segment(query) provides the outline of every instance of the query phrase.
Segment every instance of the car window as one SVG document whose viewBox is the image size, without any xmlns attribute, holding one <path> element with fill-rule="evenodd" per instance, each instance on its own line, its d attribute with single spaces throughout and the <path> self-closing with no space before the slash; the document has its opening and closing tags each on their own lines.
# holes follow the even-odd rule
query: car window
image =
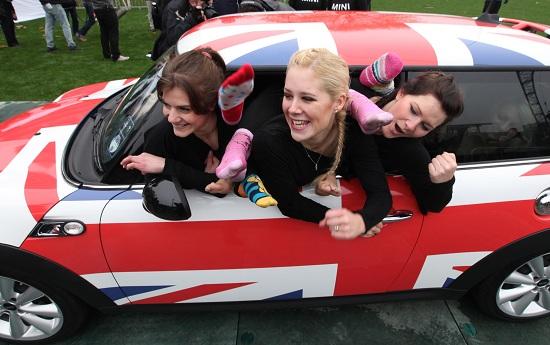
<svg viewBox="0 0 550 345">
<path fill-rule="evenodd" d="M 99 152 L 99 156 L 100 170 L 118 160 L 122 149 L 124 148 L 127 140 L 134 135 L 150 114 L 160 111 L 161 107 L 156 91 L 156 86 L 166 62 L 170 55 L 166 53 L 156 61 L 156 62 L 147 72 L 142 75 L 138 81 L 128 92 L 104 127 L 100 141 L 101 145 Z"/>
<path fill-rule="evenodd" d="M 427 138 L 425 142 L 432 154 L 448 151 L 456 153 L 458 163 L 467 163 L 532 158 L 550 155 L 550 71 L 509 71 L 491 72 L 478 71 L 474 72 L 453 72 L 464 93 L 465 107 L 463 115 L 439 129 Z"/>
</svg>

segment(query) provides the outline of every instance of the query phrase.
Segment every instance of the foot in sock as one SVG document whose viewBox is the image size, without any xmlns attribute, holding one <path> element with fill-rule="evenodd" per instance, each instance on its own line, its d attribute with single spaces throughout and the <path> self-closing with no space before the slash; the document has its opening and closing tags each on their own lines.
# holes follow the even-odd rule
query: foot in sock
<svg viewBox="0 0 550 345">
<path fill-rule="evenodd" d="M 220 87 L 218 95 L 218 103 L 222 112 L 222 117 L 227 124 L 234 125 L 238 123 L 242 116 L 244 101 L 250 94 L 253 90 L 254 70 L 250 64 L 245 64 L 230 76 L 226 78 Z"/>
<path fill-rule="evenodd" d="M 350 89 L 348 94 L 350 99 L 348 110 L 353 118 L 357 121 L 362 131 L 366 134 L 373 134 L 379 131 L 381 127 L 389 123 L 393 120 L 393 115 L 380 109 L 378 106 L 364 95 L 352 89 Z"/>
<path fill-rule="evenodd" d="M 252 174 L 247 176 L 245 180 L 242 183 L 245 192 L 249 199 L 258 206 L 265 208 L 271 206 L 275 206 L 279 203 L 271 196 L 264 186 L 262 181 L 259 176 L 255 174 Z"/>
<path fill-rule="evenodd" d="M 247 165 L 247 160 L 250 154 L 251 144 L 254 135 L 248 130 L 240 127 L 234 134 L 226 147 L 225 152 L 219 165 L 216 169 L 217 178 L 230 180 L 234 182 L 241 181 L 244 179 Z"/>
<path fill-rule="evenodd" d="M 400 57 L 396 53 L 386 53 L 374 61 L 374 63 L 364 69 L 361 73 L 359 78 L 361 83 L 366 86 L 383 95 L 387 95 L 393 91 L 394 87 L 393 79 L 400 73 L 403 67 L 403 63 Z"/>
</svg>

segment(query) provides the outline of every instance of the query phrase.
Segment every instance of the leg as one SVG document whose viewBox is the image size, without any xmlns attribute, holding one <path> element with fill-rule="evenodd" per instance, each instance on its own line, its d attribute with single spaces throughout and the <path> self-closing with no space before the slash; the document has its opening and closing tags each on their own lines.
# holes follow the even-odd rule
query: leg
<svg viewBox="0 0 550 345">
<path fill-rule="evenodd" d="M 276 206 L 278 203 L 270 194 L 266 189 L 262 181 L 259 176 L 255 174 L 252 174 L 247 176 L 245 180 L 241 184 L 244 191 L 250 200 L 258 206 L 265 208 L 271 206 Z"/>
<path fill-rule="evenodd" d="M 254 72 L 252 66 L 248 64 L 245 64 L 223 82 L 219 90 L 218 102 L 222 112 L 222 117 L 226 123 L 232 125 L 236 124 L 241 120 L 243 109 L 245 99 L 249 96 L 253 89 L 254 83 Z"/>
<path fill-rule="evenodd" d="M 236 131 L 228 144 L 227 144 L 225 152 L 219 165 L 216 169 L 216 175 L 222 179 L 229 179 L 233 181 L 241 181 L 244 179 L 247 165 L 247 160 L 250 154 L 251 146 L 253 135 L 248 129 L 241 128 Z"/>
<path fill-rule="evenodd" d="M 110 26 L 109 39 L 109 44 L 111 51 L 111 57 L 113 61 L 117 61 L 120 56 L 119 43 L 119 26 L 118 19 L 115 9 L 109 9 L 109 22 Z"/>
<path fill-rule="evenodd" d="M 63 33 L 68 47 L 72 49 L 73 49 L 77 46 L 76 45 L 72 37 L 72 35 L 71 28 L 69 23 L 65 12 L 62 6 L 60 5 L 53 5 L 56 10 L 56 18 L 59 22 L 62 28 Z"/>
<path fill-rule="evenodd" d="M 147 17 L 150 31 L 155 31 L 155 27 L 152 14 L 153 7 L 152 4 L 152 0 L 147 0 L 145 1 L 147 8 Z"/>
<path fill-rule="evenodd" d="M 95 12 L 100 30 L 100 38 L 103 56 L 106 60 L 111 58 L 111 52 L 109 44 L 109 37 L 108 39 L 109 31 L 109 23 L 107 17 L 108 15 L 105 9 L 99 9 L 95 11 Z"/>
<path fill-rule="evenodd" d="M 394 53 L 386 53 L 373 62 L 374 63 L 363 70 L 360 75 L 360 82 L 364 85 L 383 95 L 386 95 L 392 92 L 394 88 L 393 80 L 401 71 L 403 67 L 403 63 L 398 55 Z"/>
<path fill-rule="evenodd" d="M 15 26 L 12 18 L 7 16 L 4 16 L 0 17 L 0 24 L 4 33 L 6 40 L 7 44 L 9 47 L 13 47 L 18 45 L 18 42 L 15 35 Z"/>
<path fill-rule="evenodd" d="M 87 1 L 84 1 L 83 4 L 85 8 L 87 16 L 87 19 L 83 26 L 78 32 L 80 37 L 82 37 L 86 35 L 89 30 L 93 25 L 95 22 L 95 17 L 92 5 Z"/>
<path fill-rule="evenodd" d="M 45 13 L 45 37 L 46 43 L 48 50 L 53 50 L 55 47 L 54 36 L 53 32 L 55 23 L 55 16 L 53 15 L 53 11 L 54 11 L 53 7 L 49 8 L 45 6 L 43 6 Z"/>
<path fill-rule="evenodd" d="M 358 123 L 362 131 L 366 134 L 374 134 L 383 126 L 392 121 L 393 115 L 387 112 L 386 113 L 364 95 L 350 88 L 349 95 L 351 101 L 349 104 L 348 110 L 350 114 Z"/>
</svg>

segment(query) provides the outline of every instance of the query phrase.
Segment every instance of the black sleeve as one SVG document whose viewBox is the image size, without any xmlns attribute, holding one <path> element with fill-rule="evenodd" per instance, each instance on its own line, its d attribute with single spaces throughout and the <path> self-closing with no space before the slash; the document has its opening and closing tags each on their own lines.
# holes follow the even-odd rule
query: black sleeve
<svg viewBox="0 0 550 345">
<path fill-rule="evenodd" d="M 165 166 L 162 175 L 172 177 L 176 177 L 181 184 L 183 188 L 190 189 L 195 189 L 204 192 L 204 188 L 210 183 L 218 180 L 215 174 L 208 174 L 198 168 L 198 165 L 194 166 L 187 164 L 176 158 L 178 154 L 184 155 L 191 154 L 196 151 L 191 144 L 187 145 L 182 145 L 175 147 L 174 143 L 170 141 L 170 137 L 168 131 L 171 131 L 170 124 L 160 123 L 145 134 L 144 147 L 143 151 L 157 156 L 165 158 Z"/>
<path fill-rule="evenodd" d="M 367 230 L 381 221 L 388 213 L 391 207 L 392 200 L 383 166 L 379 158 L 377 146 L 372 136 L 363 134 L 355 121 L 349 122 L 348 134 L 349 139 L 346 151 L 346 160 L 350 165 L 354 175 L 358 177 L 362 186 L 366 193 L 366 199 L 362 209 L 354 211 L 362 215 Z"/>
<path fill-rule="evenodd" d="M 436 184 L 430 181 L 428 166 L 431 161 L 430 155 L 419 139 L 410 138 L 384 139 L 385 143 L 389 149 L 382 154 L 388 155 L 382 159 L 390 159 L 393 167 L 406 178 L 411 188 L 419 206 L 420 211 L 424 214 L 428 212 L 439 212 L 448 204 L 452 197 L 454 177 L 448 182 Z"/>
<path fill-rule="evenodd" d="M 301 172 L 297 171 L 296 165 L 293 161 L 293 151 L 288 139 L 284 136 L 280 136 L 277 132 L 270 133 L 265 129 L 257 132 L 253 139 L 252 148 L 252 157 L 255 170 L 262 180 L 266 188 L 278 202 L 278 206 L 281 212 L 286 216 L 310 222 L 318 223 L 323 219 L 328 208 L 327 207 L 301 195 L 299 192 L 301 185 L 298 184 L 295 176 Z"/>
</svg>

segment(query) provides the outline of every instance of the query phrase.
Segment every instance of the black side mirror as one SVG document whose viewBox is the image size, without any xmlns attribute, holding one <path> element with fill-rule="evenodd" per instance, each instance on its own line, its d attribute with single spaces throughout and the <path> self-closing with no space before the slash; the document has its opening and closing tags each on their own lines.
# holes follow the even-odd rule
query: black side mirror
<svg viewBox="0 0 550 345">
<path fill-rule="evenodd" d="M 156 177 L 147 182 L 143 190 L 142 196 L 143 200 L 143 206 L 146 211 L 160 218 L 167 220 L 185 220 L 191 217 L 191 211 L 183 189 L 175 177 L 171 180 L 166 179 L 164 178 Z"/>
</svg>

